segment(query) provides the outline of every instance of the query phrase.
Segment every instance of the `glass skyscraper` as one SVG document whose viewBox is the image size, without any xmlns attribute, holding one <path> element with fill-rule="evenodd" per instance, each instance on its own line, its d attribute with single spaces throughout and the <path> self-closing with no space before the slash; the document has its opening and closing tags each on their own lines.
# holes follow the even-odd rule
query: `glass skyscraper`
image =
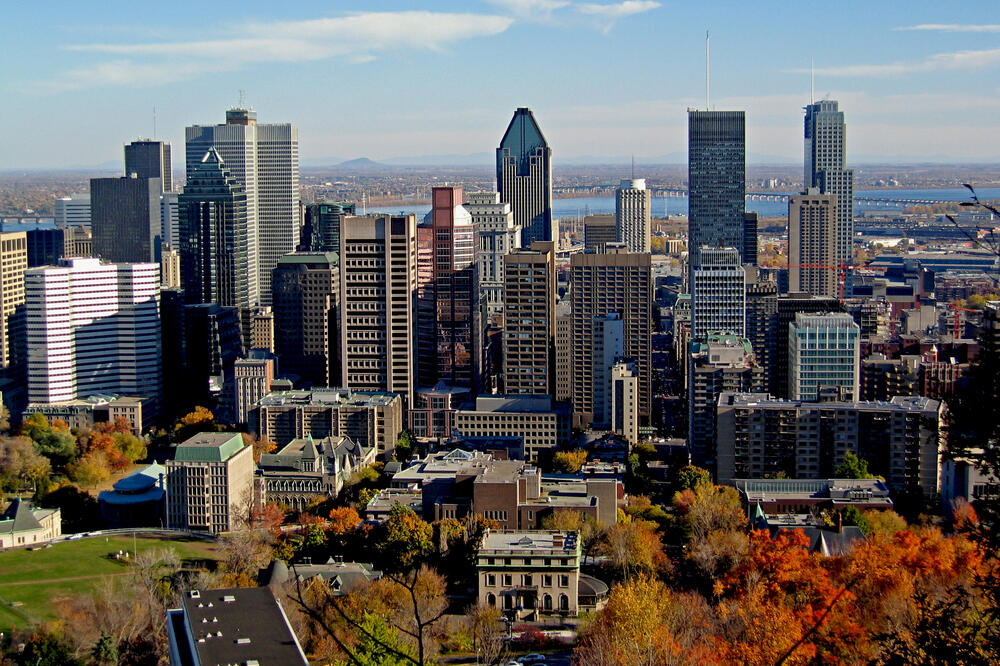
<svg viewBox="0 0 1000 666">
<path fill-rule="evenodd" d="M 516 224 L 521 230 L 522 247 L 530 247 L 534 241 L 558 240 L 552 213 L 552 192 L 551 151 L 530 109 L 521 107 L 517 109 L 497 149 L 497 188 L 503 203 L 510 203 Z"/>
<path fill-rule="evenodd" d="M 701 247 L 730 247 L 743 251 L 745 196 L 745 113 L 741 111 L 704 111 L 690 110 L 689 115 L 689 261 L 691 268 L 701 265 Z"/>
</svg>

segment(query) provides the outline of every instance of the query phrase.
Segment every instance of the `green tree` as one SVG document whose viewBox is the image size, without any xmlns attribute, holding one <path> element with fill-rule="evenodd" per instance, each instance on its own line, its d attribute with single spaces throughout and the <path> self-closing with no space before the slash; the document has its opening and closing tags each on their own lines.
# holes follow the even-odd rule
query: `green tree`
<svg viewBox="0 0 1000 666">
<path fill-rule="evenodd" d="M 117 646 L 113 638 L 106 633 L 102 633 L 100 637 L 91 650 L 91 657 L 94 662 L 99 665 L 116 665 L 118 662 L 118 653 Z"/>
<path fill-rule="evenodd" d="M 706 484 L 711 482 L 711 477 L 709 472 L 702 468 L 693 465 L 689 465 L 679 469 L 675 479 L 675 490 L 680 491 L 693 489 L 702 484 Z"/>
<path fill-rule="evenodd" d="M 146 457 L 147 453 L 147 448 L 145 443 L 142 439 L 131 433 L 114 433 L 113 438 L 116 447 L 128 461 L 133 463 Z"/>
<path fill-rule="evenodd" d="M 408 461 L 413 452 L 414 446 L 414 442 L 413 438 L 409 432 L 405 430 L 400 433 L 396 441 L 393 456 L 395 460 L 402 462 Z"/>
<path fill-rule="evenodd" d="M 416 661 L 415 653 L 411 646 L 401 641 L 397 630 L 389 625 L 384 619 L 371 612 L 365 612 L 361 621 L 358 632 L 360 639 L 353 651 L 352 659 L 335 662 L 340 666 L 408 666 Z"/>
<path fill-rule="evenodd" d="M 80 666 L 81 662 L 73 657 L 70 647 L 65 643 L 61 637 L 51 632 L 43 630 L 32 635 L 26 643 L 24 648 L 17 661 L 24 666 Z"/>
<path fill-rule="evenodd" d="M 834 472 L 834 477 L 844 479 L 867 479 L 874 478 L 869 471 L 867 461 L 858 457 L 857 455 L 851 452 L 847 452 L 841 464 L 837 466 Z"/>
<path fill-rule="evenodd" d="M 396 504 L 390 511 L 389 518 L 372 533 L 375 538 L 374 549 L 380 557 L 384 569 L 388 571 L 400 571 L 412 568 L 433 552 L 433 530 L 430 524 L 424 521 L 411 509 Z"/>
</svg>

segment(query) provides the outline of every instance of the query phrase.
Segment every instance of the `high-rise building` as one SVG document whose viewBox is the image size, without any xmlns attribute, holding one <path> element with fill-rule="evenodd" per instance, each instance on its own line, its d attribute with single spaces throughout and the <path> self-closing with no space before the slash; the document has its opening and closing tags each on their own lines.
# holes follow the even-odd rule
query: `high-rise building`
<svg viewBox="0 0 1000 666">
<path fill-rule="evenodd" d="M 165 288 L 176 288 L 181 287 L 180 270 L 181 261 L 179 252 L 169 246 L 164 245 L 161 251 L 160 271 L 161 279 L 161 285 Z"/>
<path fill-rule="evenodd" d="M 186 127 L 186 157 L 187 173 L 191 173 L 209 149 L 214 146 L 234 179 L 246 195 L 247 234 L 257 238 L 256 268 L 260 303 L 270 305 L 270 281 L 273 269 L 281 256 L 295 250 L 299 242 L 299 170 L 297 129 L 291 124 L 258 124 L 256 111 L 236 107 L 227 111 L 225 125 Z"/>
<path fill-rule="evenodd" d="M 778 292 L 776 282 L 764 279 L 758 270 L 747 270 L 746 297 L 745 336 L 751 344 L 755 358 L 764 371 L 763 391 L 772 391 L 772 378 L 776 371 L 778 349 L 777 340 L 777 328 Z M 785 348 L 782 344 L 781 358 L 785 357 Z"/>
<path fill-rule="evenodd" d="M 531 244 L 531 249 L 514 251 L 504 257 L 505 292 L 503 342 L 504 392 L 508 394 L 533 393 L 553 395 L 556 390 L 555 345 L 556 327 L 555 304 L 556 287 L 555 280 L 555 243 L 551 241 L 537 241 Z"/>
<path fill-rule="evenodd" d="M 737 335 L 725 334 L 712 334 L 702 341 L 697 340 L 690 342 L 688 381 L 688 422 L 689 426 L 688 443 L 692 463 L 707 469 L 714 470 L 716 461 L 716 406 L 718 398 L 723 392 L 748 392 L 761 391 L 763 384 L 763 370 L 755 358 L 750 341 Z"/>
<path fill-rule="evenodd" d="M 315 252 L 335 252 L 339 250 L 341 221 L 345 215 L 355 215 L 356 204 L 349 202 L 320 201 L 306 205 L 303 231 L 300 246 L 304 251 Z"/>
<path fill-rule="evenodd" d="M 788 247 L 789 279 L 789 291 L 807 293 L 818 296 L 833 297 L 837 295 L 837 231 L 836 196 L 832 194 L 819 194 L 818 188 L 810 188 L 808 193 L 789 196 L 789 243 Z"/>
<path fill-rule="evenodd" d="M 836 298 L 815 296 L 799 293 L 780 294 L 776 300 L 777 313 L 771 320 L 772 330 L 768 332 L 767 340 L 772 346 L 766 356 L 766 372 L 769 381 L 768 390 L 773 396 L 785 398 L 789 397 L 788 332 L 798 313 L 812 313 L 817 314 L 842 311 L 842 306 Z"/>
<path fill-rule="evenodd" d="M 160 397 L 161 373 L 159 298 L 159 264 L 103 264 L 97 259 L 71 259 L 62 261 L 59 266 L 28 269 L 25 274 L 27 354 L 29 402 L 45 403 L 67 401 L 103 393 L 145 398 L 154 409 Z"/>
<path fill-rule="evenodd" d="M 704 339 L 711 333 L 728 333 L 743 337 L 745 333 L 745 272 L 740 263 L 739 251 L 734 248 L 715 248 L 703 247 L 699 264 L 692 267 L 691 278 L 692 338 Z"/>
<path fill-rule="evenodd" d="M 265 349 L 251 349 L 246 357 L 238 359 L 234 365 L 234 380 L 233 385 L 236 423 L 241 424 L 249 423 L 251 411 L 258 402 L 269 393 L 275 374 L 275 357 Z"/>
<path fill-rule="evenodd" d="M 756 266 L 758 259 L 758 214 L 755 212 L 744 212 L 743 241 L 743 245 L 742 260 L 744 265 Z"/>
<path fill-rule="evenodd" d="M 608 425 L 612 431 L 624 438 L 631 444 L 637 443 L 639 435 L 638 402 L 639 388 L 637 372 L 634 363 L 624 360 L 620 360 L 611 367 L 610 390 L 610 421 Z"/>
<path fill-rule="evenodd" d="M 130 143 L 124 147 L 125 176 L 135 175 L 142 178 L 159 178 L 163 192 L 173 192 L 171 148 L 169 143 L 160 141 L 139 139 Z"/>
<path fill-rule="evenodd" d="M 604 245 L 617 242 L 616 217 L 610 214 L 587 215 L 584 219 L 584 249 L 598 252 L 603 251 Z"/>
<path fill-rule="evenodd" d="M 228 399 L 232 394 L 235 362 L 243 353 L 239 312 L 237 308 L 220 306 L 216 303 L 183 305 L 180 323 L 182 327 L 181 338 L 183 347 L 180 354 L 181 362 L 175 367 L 165 368 L 165 373 L 179 373 L 183 391 L 180 401 L 186 402 L 184 414 L 195 406 L 204 406 L 216 413 L 220 421 L 227 422 L 235 417 Z M 177 399 L 176 395 L 167 397 L 172 400 Z"/>
<path fill-rule="evenodd" d="M 245 445 L 240 433 L 218 433 L 207 432 L 197 434 L 177 445 L 174 458 L 165 462 L 167 473 L 167 527 L 216 534 L 233 531 L 238 527 L 237 509 L 253 498 L 255 466 L 252 447 Z"/>
<path fill-rule="evenodd" d="M 650 253 L 651 237 L 651 193 L 646 188 L 646 179 L 630 179 L 621 181 L 620 185 L 616 192 L 616 241 L 626 244 L 630 251 L 638 253 Z"/>
<path fill-rule="evenodd" d="M 464 196 L 464 207 L 470 214 L 479 239 L 479 250 L 478 254 L 480 303 L 487 319 L 503 315 L 504 255 L 521 246 L 521 231 L 514 221 L 514 217 L 510 203 L 500 203 L 500 196 L 498 192 L 467 192 Z"/>
<path fill-rule="evenodd" d="M 590 424 L 597 416 L 594 410 L 593 342 L 594 318 L 617 312 L 624 322 L 624 357 L 635 361 L 639 380 L 639 416 L 644 423 L 650 414 L 652 281 L 650 254 L 629 253 L 624 247 L 611 244 L 604 253 L 578 253 L 571 256 L 571 293 L 573 328 L 572 337 L 573 359 L 573 401 L 574 419 L 577 423 Z"/>
<path fill-rule="evenodd" d="M 181 275 L 186 301 L 191 304 L 214 303 L 227 307 L 249 308 L 259 301 L 258 275 L 256 271 L 257 239 L 247 221 L 247 196 L 216 149 L 210 147 L 199 162 L 189 168 L 184 193 L 179 196 Z"/>
<path fill-rule="evenodd" d="M 837 242 L 836 263 L 853 264 L 854 171 L 846 168 L 846 126 L 843 112 L 839 110 L 838 102 L 831 100 L 823 100 L 807 106 L 805 110 L 804 131 L 805 152 L 804 167 L 805 188 L 816 187 L 822 194 L 832 194 L 836 196 Z"/>
<path fill-rule="evenodd" d="M 556 339 L 555 348 L 556 385 L 555 400 L 562 402 L 570 402 L 572 398 L 572 378 L 573 362 L 572 343 L 573 321 L 569 300 L 558 303 L 556 310 Z"/>
<path fill-rule="evenodd" d="M 625 360 L 625 339 L 624 321 L 618 312 L 613 312 L 603 316 L 598 316 L 593 319 L 592 352 L 593 402 L 593 424 L 609 427 L 613 419 L 613 391 L 612 372 L 616 364 Z"/>
<path fill-rule="evenodd" d="M 335 252 L 315 253 L 298 252 L 283 256 L 275 267 L 272 282 L 272 302 L 275 348 L 282 373 L 297 375 L 304 384 L 319 386 L 329 386 L 339 381 L 341 356 L 336 347 L 339 337 L 337 333 L 339 294 L 339 261 Z"/>
<path fill-rule="evenodd" d="M 432 209 L 417 228 L 417 386 L 432 387 L 441 382 L 452 388 L 478 389 L 480 365 L 481 325 L 477 286 L 479 266 L 477 262 L 476 231 L 471 216 L 462 204 L 462 189 L 455 187 L 435 187 L 432 191 Z"/>
<path fill-rule="evenodd" d="M 341 264 L 339 332 L 341 356 L 341 386 L 355 390 L 396 392 L 404 397 L 404 410 L 412 406 L 415 375 L 414 347 L 412 343 L 414 317 L 413 306 L 416 290 L 416 221 L 414 215 L 382 215 L 365 217 L 348 216 L 342 219 L 340 256 Z"/>
<path fill-rule="evenodd" d="M 250 341 L 250 349 L 259 349 L 266 350 L 273 353 L 275 348 L 274 331 L 274 316 L 271 308 L 267 306 L 262 306 L 252 309 L 250 317 L 250 325 L 251 329 L 249 337 Z M 330 379 L 339 381 L 339 376 Z M 339 296 L 339 284 L 337 287 Z"/>
<path fill-rule="evenodd" d="M 689 115 L 689 157 L 688 161 L 689 181 L 689 263 L 693 268 L 701 264 L 701 247 L 730 247 L 742 252 L 745 205 L 745 115 L 743 111 L 704 111 L 690 110 Z"/>
<path fill-rule="evenodd" d="M 552 212 L 552 190 L 551 151 L 530 109 L 522 107 L 517 109 L 497 149 L 497 187 L 502 202 L 511 204 L 515 223 L 521 230 L 522 236 L 521 240 L 525 247 L 538 240 L 558 240 Z"/>
<path fill-rule="evenodd" d="M 797 313 L 789 329 L 788 337 L 789 397 L 793 400 L 813 401 L 828 398 L 846 401 L 855 401 L 860 397 L 860 329 L 848 313 L 814 314 Z"/>
<path fill-rule="evenodd" d="M 161 240 L 163 244 L 168 245 L 175 250 L 179 248 L 180 240 L 179 205 L 179 193 L 175 192 L 164 192 L 161 196 L 160 200 L 161 208 Z"/>
<path fill-rule="evenodd" d="M 95 256 L 112 263 L 158 263 L 161 243 L 161 211 L 160 204 L 161 184 L 159 178 L 121 177 L 119 178 L 91 178 L 91 201 L 93 244 L 92 250 Z"/>
<path fill-rule="evenodd" d="M 27 252 L 27 232 L 6 232 L 0 234 L 0 338 L 0 368 L 5 368 L 15 362 L 17 358 L 23 355 L 23 349 L 18 349 L 24 342 L 25 271 L 28 267 Z"/>
<path fill-rule="evenodd" d="M 69 196 L 57 199 L 55 203 L 55 220 L 58 227 L 75 226 L 91 226 L 91 195 L 87 193 L 74 193 Z"/>
</svg>

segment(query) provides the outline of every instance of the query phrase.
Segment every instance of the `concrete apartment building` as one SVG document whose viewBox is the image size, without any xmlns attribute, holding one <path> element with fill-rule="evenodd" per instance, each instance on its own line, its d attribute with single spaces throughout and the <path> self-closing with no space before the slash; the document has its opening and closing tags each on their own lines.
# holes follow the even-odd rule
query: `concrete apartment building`
<svg viewBox="0 0 1000 666">
<path fill-rule="evenodd" d="M 271 392 L 260 400 L 251 415 L 251 429 L 282 447 L 293 440 L 312 436 L 315 440 L 333 436 L 346 436 L 362 446 L 374 448 L 379 458 L 384 459 L 392 455 L 397 438 L 405 427 L 402 396 L 392 393 L 364 392 L 343 389 L 318 389 Z"/>
<path fill-rule="evenodd" d="M 837 255 L 837 229 L 836 196 L 832 194 L 819 194 L 818 188 L 810 188 L 807 193 L 789 196 L 789 238 L 788 247 L 789 291 L 807 293 L 817 296 L 836 297 L 838 278 Z"/>
<path fill-rule="evenodd" d="M 573 320 L 569 301 L 565 300 L 556 305 L 556 324 L 555 357 L 556 389 L 555 394 L 555 399 L 560 402 L 570 402 L 572 398 L 572 377 L 573 363 L 572 342 Z"/>
<path fill-rule="evenodd" d="M 405 410 L 412 407 L 416 376 L 413 339 L 416 284 L 416 217 L 412 215 L 346 216 L 342 220 L 340 255 L 341 263 L 339 331 L 341 360 L 340 385 L 353 390 L 392 392 L 402 394 Z"/>
<path fill-rule="evenodd" d="M 810 402 L 776 399 L 761 393 L 725 393 L 719 396 L 717 414 L 717 482 L 725 484 L 735 479 L 758 479 L 782 473 L 793 479 L 829 479 L 848 451 L 866 460 L 872 473 L 883 476 L 891 489 L 898 492 L 919 490 L 928 498 L 940 491 L 940 463 L 944 432 L 944 403 L 918 396 L 896 397 L 888 402 Z"/>
<path fill-rule="evenodd" d="M 516 250 L 503 258 L 505 279 L 504 296 L 503 360 L 503 391 L 508 394 L 554 394 L 556 389 L 555 345 L 556 327 L 555 301 L 556 295 L 555 262 L 555 243 L 551 241 L 535 241 L 529 250 Z"/>
<path fill-rule="evenodd" d="M 627 179 L 622 181 L 616 191 L 616 241 L 627 245 L 630 251 L 638 253 L 649 253 L 651 248 L 651 192 L 646 189 L 646 179 Z"/>
<path fill-rule="evenodd" d="M 569 415 L 565 406 L 554 402 L 550 395 L 489 395 L 476 398 L 474 408 L 457 409 L 453 415 L 453 430 L 465 436 L 492 436 L 496 437 L 515 436 L 523 438 L 526 459 L 535 460 L 540 451 L 553 449 L 558 446 L 568 445 L 570 432 Z"/>
<path fill-rule="evenodd" d="M 177 445 L 174 459 L 166 461 L 167 477 L 167 527 L 216 534 L 233 530 L 237 525 L 233 506 L 245 503 L 253 495 L 255 466 L 252 447 L 245 446 L 240 433 L 200 433 Z"/>
<path fill-rule="evenodd" d="M 470 213 L 479 241 L 478 255 L 480 300 L 487 318 L 503 315 L 504 293 L 504 256 L 515 249 L 521 247 L 521 230 L 515 223 L 510 203 L 500 203 L 500 192 L 465 192 L 463 202 L 464 208 Z"/>
<path fill-rule="evenodd" d="M 27 244 L 27 234 L 23 232 L 0 233 L 0 339 L 0 367 L 7 367 L 16 361 L 18 343 L 23 346 L 24 323 L 23 314 L 25 299 L 25 271 L 28 267 Z"/>
<path fill-rule="evenodd" d="M 558 614 L 575 617 L 580 609 L 578 590 L 580 583 L 581 544 L 577 532 L 539 531 L 491 531 L 486 532 L 477 555 L 477 563 L 480 605 L 499 608 L 512 620 L 537 619 L 539 614 Z"/>
<path fill-rule="evenodd" d="M 623 245 L 611 245 L 602 253 L 578 253 L 571 256 L 571 294 L 573 326 L 572 338 L 573 356 L 573 399 L 574 425 L 588 426 L 596 417 L 594 402 L 594 343 L 593 339 L 595 318 L 617 313 L 624 323 L 624 358 L 634 360 L 639 380 L 639 418 L 642 423 L 647 423 L 650 411 L 652 282 L 650 254 L 630 253 Z"/>
</svg>

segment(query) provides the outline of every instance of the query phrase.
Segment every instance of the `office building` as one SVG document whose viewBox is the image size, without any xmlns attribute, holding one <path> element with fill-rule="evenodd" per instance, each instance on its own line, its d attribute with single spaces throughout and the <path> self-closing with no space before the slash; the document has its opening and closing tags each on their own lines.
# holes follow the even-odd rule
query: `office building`
<svg viewBox="0 0 1000 666">
<path fill-rule="evenodd" d="M 835 297 L 837 293 L 838 276 L 837 257 L 837 229 L 836 196 L 832 194 L 819 194 L 818 188 L 811 188 L 807 193 L 789 196 L 789 243 L 788 248 L 789 280 L 789 291 L 812 294 L 816 296 Z"/>
<path fill-rule="evenodd" d="M 271 391 L 271 386 L 275 376 L 276 365 L 274 356 L 265 349 L 251 349 L 246 356 L 236 360 L 234 364 L 234 379 L 233 384 L 236 424 L 249 424 L 252 409 Z"/>
<path fill-rule="evenodd" d="M 336 345 L 338 341 L 339 263 L 336 252 L 313 253 L 297 252 L 283 256 L 275 267 L 272 282 L 272 305 L 275 349 L 283 374 L 297 376 L 302 385 L 328 386 L 337 382 L 341 376 L 341 358 Z"/>
<path fill-rule="evenodd" d="M 162 288 L 179 288 L 182 286 L 180 274 L 181 259 L 178 251 L 165 244 L 161 250 L 160 270 L 161 282 Z"/>
<path fill-rule="evenodd" d="M 758 259 L 758 214 L 755 212 L 745 212 L 744 216 L 742 261 L 744 265 L 756 266 Z"/>
<path fill-rule="evenodd" d="M 96 423 L 113 423 L 121 417 L 128 422 L 134 434 L 141 435 L 143 430 L 143 402 L 142 398 L 126 397 L 104 394 L 98 394 L 73 400 L 47 403 L 29 403 L 24 411 L 24 415 L 35 413 L 43 414 L 50 422 L 56 419 L 63 420 L 71 429 L 91 430 Z"/>
<path fill-rule="evenodd" d="M 392 456 L 397 438 L 405 428 L 402 396 L 397 394 L 352 391 L 345 389 L 315 389 L 273 392 L 263 397 L 254 409 L 251 418 L 251 429 L 282 447 L 293 440 L 311 436 L 315 439 L 342 436 L 348 437 L 362 447 L 375 449 L 380 459 L 385 460 Z"/>
<path fill-rule="evenodd" d="M 691 267 L 691 286 L 692 338 L 703 339 L 711 333 L 732 333 L 742 338 L 745 334 L 745 286 L 746 274 L 740 263 L 739 251 L 734 248 L 716 248 L 702 247 L 700 264 Z"/>
<path fill-rule="evenodd" d="M 60 259 L 64 257 L 65 247 L 65 236 L 69 229 L 64 228 L 45 228 L 38 227 L 25 230 L 27 251 L 27 267 L 56 265 Z"/>
<path fill-rule="evenodd" d="M 91 226 L 91 193 L 75 193 L 65 197 L 61 197 L 55 201 L 55 220 L 57 227 L 80 226 Z"/>
<path fill-rule="evenodd" d="M 28 402 L 48 403 L 72 400 L 97 394 L 113 394 L 144 398 L 153 412 L 158 403 L 161 389 L 159 295 L 159 266 L 155 264 L 103 264 L 97 259 L 71 259 L 62 261 L 59 266 L 28 269 L 25 273 Z"/>
<path fill-rule="evenodd" d="M 572 378 L 573 362 L 572 343 L 573 321 L 572 315 L 568 300 L 558 303 L 556 310 L 556 332 L 555 353 L 556 385 L 555 400 L 562 402 L 570 402 L 572 398 Z"/>
<path fill-rule="evenodd" d="M 779 294 L 775 303 L 777 314 L 770 319 L 772 328 L 768 335 L 768 342 L 772 345 L 767 354 L 766 370 L 768 378 L 768 391 L 775 397 L 789 398 L 788 332 L 798 313 L 822 314 L 842 311 L 842 306 L 836 298 L 828 297 L 821 297 L 798 293 Z"/>
<path fill-rule="evenodd" d="M 139 139 L 130 143 L 124 147 L 125 176 L 127 177 L 133 174 L 141 178 L 159 178 L 161 183 L 162 192 L 173 192 L 171 148 L 169 143 L 160 141 Z"/>
<path fill-rule="evenodd" d="M 608 411 L 610 418 L 607 423 L 612 432 L 622 437 L 631 445 L 637 444 L 639 437 L 638 400 L 639 392 L 639 383 L 635 363 L 624 360 L 619 360 L 611 367 L 609 380 L 610 392 L 608 403 Z"/>
<path fill-rule="evenodd" d="M 290 124 L 258 124 L 256 111 L 235 107 L 226 111 L 226 124 L 210 126 L 190 126 L 186 128 L 186 159 L 187 173 L 191 173 L 210 148 L 214 147 L 233 178 L 246 196 L 247 235 L 257 241 L 256 265 L 260 304 L 270 305 L 272 271 L 280 257 L 295 250 L 299 242 L 300 227 L 299 212 L 299 168 L 297 128 Z"/>
<path fill-rule="evenodd" d="M 198 162 L 190 166 L 184 191 L 178 201 L 181 230 L 178 249 L 181 256 L 180 273 L 186 301 L 191 304 L 210 303 L 245 309 L 257 304 L 260 299 L 257 266 L 257 239 L 252 226 L 248 224 L 248 197 L 218 150 L 210 147 Z"/>
<path fill-rule="evenodd" d="M 108 263 L 158 263 L 161 241 L 161 211 L 160 204 L 161 184 L 158 178 L 129 177 L 91 179 L 91 228 L 93 235 L 93 254 Z"/>
<path fill-rule="evenodd" d="M 503 315 L 503 287 L 504 283 L 503 258 L 506 254 L 521 246 L 521 230 L 515 223 L 510 203 L 501 203 L 499 192 L 467 192 L 464 196 L 464 206 L 471 216 L 479 241 L 478 261 L 479 265 L 479 285 L 480 301 L 485 318 L 495 318 Z"/>
<path fill-rule="evenodd" d="M 405 409 L 412 405 L 415 376 L 413 333 L 416 280 L 416 223 L 414 215 L 383 215 L 364 217 L 344 217 L 341 233 L 341 248 L 338 254 L 341 261 L 339 330 L 341 361 L 341 385 L 352 390 L 394 392 L 403 395 Z"/>
<path fill-rule="evenodd" d="M 303 251 L 316 252 L 334 252 L 339 251 L 341 222 L 345 215 L 355 215 L 356 204 L 348 202 L 321 201 L 306 205 L 304 223 L 300 247 Z"/>
<path fill-rule="evenodd" d="M 860 396 L 860 329 L 848 313 L 819 314 L 797 313 L 789 329 L 788 338 L 789 397 L 793 400 L 814 401 L 830 397 L 844 401 L 857 400 Z"/>
<path fill-rule="evenodd" d="M 262 349 L 273 353 L 275 349 L 274 322 L 274 316 L 271 308 L 267 306 L 260 306 L 251 310 L 249 321 L 251 330 L 249 335 L 250 343 L 250 349 Z"/>
<path fill-rule="evenodd" d="M 584 244 L 585 250 L 601 252 L 607 243 L 617 243 L 616 219 L 614 215 L 606 214 L 597 214 L 584 217 Z"/>
<path fill-rule="evenodd" d="M 616 210 L 615 217 L 617 242 L 624 243 L 630 251 L 638 253 L 650 253 L 651 233 L 651 193 L 646 188 L 646 179 L 621 180 L 620 186 L 616 191 Z"/>
<path fill-rule="evenodd" d="M 611 245 L 603 254 L 578 253 L 571 256 L 571 293 L 573 328 L 572 338 L 573 358 L 573 407 L 575 424 L 589 425 L 595 418 L 593 389 L 594 383 L 593 335 L 595 318 L 617 313 L 622 318 L 624 329 L 624 358 L 634 360 L 639 378 L 639 412 L 641 423 L 646 424 L 650 412 L 652 283 L 650 255 L 630 253 L 622 246 Z"/>
<path fill-rule="evenodd" d="M 749 340 L 732 334 L 712 334 L 703 340 L 690 342 L 688 381 L 688 445 L 692 464 L 711 470 L 715 469 L 716 455 L 716 408 L 718 397 L 724 392 L 756 392 L 762 389 L 764 380 L 763 369 L 756 360 Z"/>
<path fill-rule="evenodd" d="M 728 247 L 742 251 L 745 207 L 745 115 L 743 111 L 705 111 L 689 110 L 689 146 L 688 171 L 689 195 L 689 266 L 694 267 L 701 265 L 701 249 L 706 246 L 715 248 Z"/>
<path fill-rule="evenodd" d="M 453 415 L 453 430 L 464 437 L 523 437 L 526 460 L 536 460 L 539 452 L 568 445 L 570 433 L 569 415 L 564 406 L 554 402 L 549 395 L 492 395 L 476 397 L 474 407 L 456 410 Z"/>
<path fill-rule="evenodd" d="M 479 267 L 476 258 L 476 235 L 471 216 L 462 205 L 462 189 L 454 187 L 435 187 L 432 191 L 432 208 L 416 230 L 417 248 L 417 322 L 416 330 L 417 368 L 417 386 L 429 388 L 442 383 L 449 388 L 477 389 L 479 385 L 481 330 L 477 285 Z"/>
<path fill-rule="evenodd" d="M 834 195 L 836 214 L 836 264 L 853 265 L 854 171 L 846 168 L 846 127 L 843 114 L 835 100 L 823 100 L 807 106 L 805 110 L 804 131 L 805 155 L 804 181 L 806 188 L 818 187 L 820 193 Z"/>
<path fill-rule="evenodd" d="M 513 212 L 515 225 L 521 230 L 521 243 L 526 246 L 535 241 L 557 240 L 557 232 L 552 213 L 552 192 L 551 151 L 530 109 L 521 107 L 517 109 L 497 149 L 497 187 L 501 202 L 510 204 Z"/>
<path fill-rule="evenodd" d="M 771 390 L 771 377 L 776 371 L 775 366 L 779 360 L 772 355 L 778 354 L 777 335 L 777 317 L 778 291 L 776 282 L 764 279 L 759 270 L 748 269 L 746 274 L 745 319 L 745 337 L 751 344 L 755 358 L 764 370 L 764 390 Z M 781 357 L 786 355 L 782 350 Z"/>
<path fill-rule="evenodd" d="M 92 245 L 92 233 L 89 228 L 81 226 L 73 226 L 64 228 L 64 243 L 63 258 L 70 258 L 89 257 L 93 256 Z"/>
<path fill-rule="evenodd" d="M 238 525 L 236 511 L 253 496 L 255 463 L 253 457 L 253 447 L 245 445 L 241 433 L 205 432 L 195 435 L 176 446 L 174 459 L 165 461 L 167 473 L 167 528 L 215 534 L 233 531 Z"/>
<path fill-rule="evenodd" d="M 794 479 L 828 479 L 849 451 L 867 462 L 871 473 L 882 477 L 894 492 L 921 491 L 928 499 L 940 491 L 940 440 L 945 428 L 944 403 L 922 397 L 896 397 L 888 402 L 853 402 L 837 401 L 820 403 L 775 399 L 766 394 L 726 393 L 719 397 L 717 417 L 718 464 L 717 483 L 726 484 L 735 479 L 775 478 L 782 475 Z"/>
<path fill-rule="evenodd" d="M 27 252 L 27 232 L 6 232 L 0 234 L 0 339 L 0 368 L 5 368 L 13 364 L 24 356 L 25 272 L 28 267 Z"/>
<path fill-rule="evenodd" d="M 232 405 L 234 366 L 243 353 L 239 312 L 236 308 L 224 307 L 214 303 L 186 305 L 172 303 L 171 290 L 165 290 L 163 311 L 164 365 L 164 380 L 167 398 L 178 405 L 176 416 L 188 413 L 196 406 L 206 407 L 215 413 L 220 421 L 229 423 L 235 418 Z"/>
<path fill-rule="evenodd" d="M 594 317 L 592 339 L 593 349 L 592 354 L 593 364 L 591 376 L 593 377 L 593 425 L 609 427 L 612 421 L 612 369 L 619 362 L 625 360 L 625 334 L 624 321 L 619 313 L 613 312 L 603 316 Z"/>
<path fill-rule="evenodd" d="M 517 250 L 504 257 L 505 293 L 503 341 L 503 391 L 508 394 L 536 393 L 554 395 L 556 388 L 555 349 L 556 324 L 555 307 L 556 286 L 555 281 L 555 243 L 550 241 L 535 241 L 529 250 Z"/>
<path fill-rule="evenodd" d="M 179 214 L 179 200 L 180 194 L 176 192 L 165 192 L 160 196 L 161 218 L 161 239 L 162 243 L 176 250 L 180 245 L 180 236 L 181 232 Z"/>
</svg>

